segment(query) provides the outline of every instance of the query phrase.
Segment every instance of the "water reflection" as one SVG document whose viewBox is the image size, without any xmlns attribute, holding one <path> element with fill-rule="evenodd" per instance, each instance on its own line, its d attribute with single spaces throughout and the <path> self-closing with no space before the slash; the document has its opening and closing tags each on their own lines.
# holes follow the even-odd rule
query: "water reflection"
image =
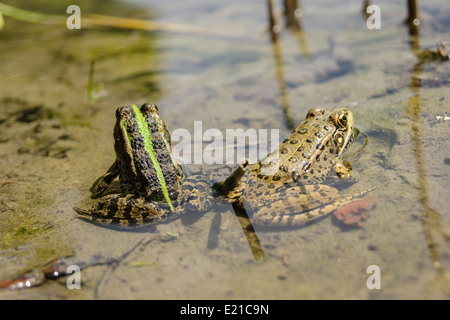
<svg viewBox="0 0 450 320">
<path fill-rule="evenodd" d="M 420 23 L 418 19 L 417 12 L 416 2 L 409 0 L 409 14 L 406 20 L 409 30 L 409 40 L 411 52 L 416 55 L 419 61 L 414 65 L 410 84 L 410 88 L 414 95 L 409 99 L 407 107 L 407 112 L 411 119 L 411 132 L 413 144 L 413 151 L 417 173 L 417 182 L 419 190 L 419 199 L 422 206 L 423 214 L 423 226 L 425 238 L 432 262 L 437 274 L 436 278 L 430 286 L 430 290 L 440 286 L 444 290 L 445 294 L 450 295 L 450 282 L 447 269 L 443 263 L 443 258 L 450 243 L 450 238 L 443 228 L 440 216 L 430 205 L 429 194 L 425 163 L 422 132 L 421 128 L 422 124 L 422 100 L 420 95 L 422 67 L 427 63 L 448 60 L 449 56 L 443 45 L 438 46 L 436 51 L 428 49 L 422 50 L 420 44 L 419 27 Z"/>
<path fill-rule="evenodd" d="M 295 128 L 295 124 L 290 105 L 286 83 L 283 58 L 278 34 L 279 34 L 282 28 L 278 18 L 273 0 L 268 0 L 269 29 L 272 43 L 273 55 L 275 60 L 276 74 L 279 86 L 282 107 L 286 124 L 289 130 L 293 130 Z M 309 51 L 303 31 L 301 23 L 301 10 L 298 4 L 297 0 L 284 0 L 284 13 L 286 24 L 286 28 L 290 30 L 294 36 L 298 39 L 302 53 L 307 57 L 309 57 Z"/>
<path fill-rule="evenodd" d="M 269 26 L 269 30 L 275 62 L 276 75 L 280 92 L 281 106 L 283 110 L 284 118 L 287 127 L 291 132 L 296 127 L 290 104 L 286 82 L 283 57 L 280 43 L 278 35 L 282 29 L 276 13 L 274 0 L 267 0 Z M 265 258 L 264 251 L 256 232 L 246 211 L 243 207 L 233 204 L 233 208 L 242 229 L 247 240 L 253 256 L 256 260 Z M 298 6 L 297 0 L 284 0 L 284 13 L 286 22 L 286 26 L 294 35 L 299 41 L 304 54 L 309 55 L 305 39 L 302 30 L 301 23 L 299 18 L 301 10 Z M 235 188 L 229 186 L 229 184 L 238 183 L 245 173 L 244 168 L 247 164 L 236 169 L 230 177 L 224 182 L 225 190 L 231 190 Z"/>
</svg>

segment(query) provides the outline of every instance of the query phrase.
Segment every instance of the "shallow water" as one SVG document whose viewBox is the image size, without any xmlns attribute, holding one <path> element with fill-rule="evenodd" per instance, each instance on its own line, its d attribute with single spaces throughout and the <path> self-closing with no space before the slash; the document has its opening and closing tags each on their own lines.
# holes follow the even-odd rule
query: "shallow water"
<svg viewBox="0 0 450 320">
<path fill-rule="evenodd" d="M 81 290 L 68 290 L 64 277 L 30 289 L 0 291 L 0 298 L 79 299 L 343 299 L 448 299 L 450 292 L 450 269 L 448 236 L 450 229 L 449 202 L 449 121 L 443 117 L 450 116 L 449 62 L 432 62 L 419 66 L 415 50 L 434 47 L 450 38 L 450 12 L 444 1 L 420 2 L 419 12 L 422 18 L 419 35 L 412 44 L 406 25 L 401 24 L 407 13 L 403 1 L 381 1 L 381 30 L 368 30 L 359 1 L 339 1 L 302 2 L 302 34 L 283 29 L 278 35 L 278 46 L 273 46 L 269 32 L 266 1 L 191 1 L 164 1 L 80 2 L 81 13 L 91 13 L 170 22 L 182 26 L 181 30 L 153 32 L 82 26 L 82 30 L 69 30 L 63 25 L 33 24 L 5 17 L 5 26 L 0 32 L 2 45 L 0 71 L 0 232 L 0 280 L 12 278 L 32 268 L 40 268 L 51 260 L 66 257 L 72 263 L 118 259 L 115 263 L 92 266 L 81 271 Z M 279 129 L 279 141 L 289 135 L 288 114 L 297 125 L 311 107 L 351 106 L 357 127 L 368 136 L 368 145 L 353 167 L 357 181 L 342 191 L 349 194 L 376 186 L 371 195 L 379 199 L 360 229 L 344 227 L 332 216 L 302 228 L 269 230 L 254 226 L 265 257 L 256 259 L 231 205 L 219 205 L 201 217 L 189 217 L 134 230 L 120 230 L 102 227 L 78 219 L 72 208 L 89 201 L 89 187 L 114 161 L 112 133 L 117 106 L 153 102 L 159 106 L 161 116 L 172 131 L 182 128 L 193 131 L 195 121 L 202 121 L 202 129 Z M 70 1 L 8 1 L 13 5 L 24 9 L 64 16 Z M 215 181 L 224 178 L 232 165 L 206 165 L 186 166 L 192 172 L 200 168 L 212 173 Z M 367 268 L 372 265 L 380 266 L 381 289 L 369 289 Z M 88 100 L 89 75 L 92 66 L 94 95 Z M 340 53 L 348 64 L 338 65 Z M 276 10 L 281 21 L 282 8 L 277 5 Z"/>
</svg>

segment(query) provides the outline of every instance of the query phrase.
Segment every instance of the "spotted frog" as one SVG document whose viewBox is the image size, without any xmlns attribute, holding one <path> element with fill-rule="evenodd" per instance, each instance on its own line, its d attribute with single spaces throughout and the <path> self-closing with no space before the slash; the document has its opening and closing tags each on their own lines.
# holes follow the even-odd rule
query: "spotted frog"
<svg viewBox="0 0 450 320">
<path fill-rule="evenodd" d="M 259 225 L 268 226 L 297 226 L 326 215 L 370 191 L 369 190 L 338 200 L 338 190 L 331 186 L 322 184 L 332 168 L 338 177 L 342 179 L 351 176 L 351 167 L 349 163 L 342 160 L 344 150 L 350 145 L 359 132 L 354 125 L 354 118 L 352 112 L 346 108 L 335 109 L 329 112 L 319 108 L 313 108 L 308 111 L 306 118 L 276 150 L 261 161 L 251 166 L 245 164 L 238 167 L 225 181 L 215 184 L 216 196 L 221 196 L 229 199 L 239 207 L 243 208 L 253 213 L 252 222 Z"/>
<path fill-rule="evenodd" d="M 91 188 L 92 197 L 96 198 L 104 194 L 115 178 L 119 176 L 119 181 L 121 192 L 104 195 L 90 209 L 74 208 L 76 212 L 86 219 L 102 223 L 118 223 L 122 225 L 132 225 L 162 221 L 173 214 L 187 211 L 200 212 L 207 212 L 213 203 L 213 199 L 209 181 L 204 175 L 194 175 L 187 178 L 183 171 L 173 158 L 169 130 L 158 114 L 158 107 L 153 104 L 145 104 L 140 107 L 136 105 L 120 107 L 116 112 L 116 122 L 114 128 L 114 143 L 116 159 L 104 175 L 97 179 Z"/>
</svg>

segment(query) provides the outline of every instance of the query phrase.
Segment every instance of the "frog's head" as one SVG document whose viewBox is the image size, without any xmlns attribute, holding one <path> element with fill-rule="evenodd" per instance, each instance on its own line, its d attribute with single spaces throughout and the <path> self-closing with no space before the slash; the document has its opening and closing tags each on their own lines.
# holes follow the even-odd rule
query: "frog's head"
<svg viewBox="0 0 450 320">
<path fill-rule="evenodd" d="M 116 121 L 119 123 L 129 123 L 136 120 L 131 120 L 136 118 L 136 114 L 140 114 L 146 119 L 151 118 L 149 117 L 158 119 L 162 121 L 159 116 L 158 111 L 159 111 L 157 106 L 153 104 L 143 104 L 140 108 L 136 105 L 126 106 L 119 107 L 116 111 Z"/>
<path fill-rule="evenodd" d="M 345 108 L 340 108 L 338 109 L 334 109 L 330 114 L 329 118 L 329 122 L 333 124 L 336 129 L 333 135 L 332 140 L 334 144 L 337 148 L 336 153 L 339 156 L 341 156 L 344 150 L 350 145 L 354 138 L 356 134 L 356 130 L 355 130 L 353 113 L 349 109 Z"/>
</svg>

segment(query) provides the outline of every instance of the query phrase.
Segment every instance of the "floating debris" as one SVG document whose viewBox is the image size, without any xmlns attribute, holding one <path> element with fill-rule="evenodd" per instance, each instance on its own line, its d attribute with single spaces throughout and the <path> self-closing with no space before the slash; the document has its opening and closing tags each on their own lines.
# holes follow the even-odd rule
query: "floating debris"
<svg viewBox="0 0 450 320">
<path fill-rule="evenodd" d="M 12 279 L 5 280 L 0 282 L 0 289 L 9 289 L 13 290 L 38 286 L 42 284 L 46 280 L 45 276 L 43 272 L 38 270 L 32 270 L 23 274 L 16 278 Z"/>
</svg>

